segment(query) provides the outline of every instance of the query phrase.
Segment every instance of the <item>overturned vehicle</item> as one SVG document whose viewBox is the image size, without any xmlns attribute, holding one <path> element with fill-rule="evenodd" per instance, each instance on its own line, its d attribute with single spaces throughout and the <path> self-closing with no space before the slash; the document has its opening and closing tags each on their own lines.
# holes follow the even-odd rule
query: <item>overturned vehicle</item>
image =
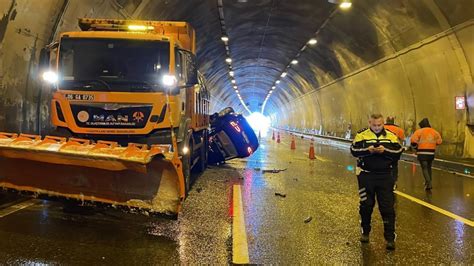
<svg viewBox="0 0 474 266">
<path fill-rule="evenodd" d="M 228 160 L 235 158 L 244 158 L 249 156 L 255 152 L 259 145 L 258 139 L 254 131 L 244 117 L 240 114 L 235 113 L 233 109 L 228 107 L 219 112 L 211 115 L 210 120 L 211 129 L 209 133 L 209 145 L 208 164 L 221 164 Z"/>
</svg>

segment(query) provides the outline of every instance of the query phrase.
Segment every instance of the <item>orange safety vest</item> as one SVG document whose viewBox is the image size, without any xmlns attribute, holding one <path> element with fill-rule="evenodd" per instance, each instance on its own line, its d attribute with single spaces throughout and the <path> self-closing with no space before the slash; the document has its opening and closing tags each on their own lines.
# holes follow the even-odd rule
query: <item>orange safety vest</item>
<svg viewBox="0 0 474 266">
<path fill-rule="evenodd" d="M 417 144 L 417 154 L 434 155 L 436 147 L 442 143 L 442 139 L 439 133 L 435 130 L 429 127 L 424 127 L 426 128 L 422 128 L 415 131 L 410 140 L 412 144 Z"/>
<path fill-rule="evenodd" d="M 384 125 L 385 129 L 389 130 L 390 131 L 396 135 L 400 141 L 403 141 L 405 138 L 404 130 L 401 128 L 395 125 Z"/>
</svg>

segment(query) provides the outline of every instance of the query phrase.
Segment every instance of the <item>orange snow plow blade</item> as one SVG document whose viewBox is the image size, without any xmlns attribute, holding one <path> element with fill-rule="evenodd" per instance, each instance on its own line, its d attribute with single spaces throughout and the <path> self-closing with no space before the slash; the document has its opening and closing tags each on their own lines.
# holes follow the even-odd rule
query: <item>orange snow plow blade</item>
<svg viewBox="0 0 474 266">
<path fill-rule="evenodd" d="M 115 142 L 99 141 L 94 145 L 88 140 L 73 138 L 66 138 L 47 136 L 43 139 L 39 136 L 20 134 L 0 133 L 0 187 L 7 189 L 12 189 L 20 192 L 25 191 L 40 195 L 103 203 L 141 209 L 151 212 L 162 213 L 173 215 L 179 213 L 185 195 L 181 161 L 174 152 L 170 152 L 170 145 L 156 145 L 130 144 L 126 147 L 121 147 Z"/>
</svg>

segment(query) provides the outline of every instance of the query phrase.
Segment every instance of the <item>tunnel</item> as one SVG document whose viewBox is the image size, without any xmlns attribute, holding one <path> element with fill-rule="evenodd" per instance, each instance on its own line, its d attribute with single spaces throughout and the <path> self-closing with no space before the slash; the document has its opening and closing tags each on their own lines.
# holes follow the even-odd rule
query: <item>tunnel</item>
<svg viewBox="0 0 474 266">
<path fill-rule="evenodd" d="M 53 127 L 50 120 L 52 91 L 40 80 L 40 65 L 42 49 L 58 39 L 61 32 L 80 31 L 77 18 L 167 21 L 186 21 L 195 29 L 197 68 L 204 78 L 210 94 L 209 115 L 230 107 L 247 117 L 257 112 L 269 119 L 271 128 L 266 138 L 270 139 L 275 132 L 280 132 L 289 144 L 292 136 L 304 142 L 303 136 L 320 137 L 330 142 L 336 140 L 351 141 L 361 129 L 367 128 L 371 114 L 380 114 L 394 118 L 397 125 L 404 130 L 407 144 L 423 118 L 428 118 L 431 125 L 444 139 L 435 152 L 438 159 L 474 164 L 474 0 L 468 0 L 245 0 L 44 0 L 38 1 L 16 0 L 1 0 L 0 7 L 0 132 L 9 132 L 46 135 Z M 468 181 L 461 194 L 467 195 L 467 219 L 474 219 L 471 203 L 474 195 L 471 172 L 465 166 L 462 170 Z M 436 263 L 473 263 L 472 251 L 462 245 L 463 254 L 450 260 L 426 261 Z M 291 263 L 291 260 L 266 260 L 262 254 L 254 263 Z M 386 258 L 369 262 L 404 263 Z M 364 263 L 359 260 L 335 260 L 344 263 Z M 227 262 L 223 260 L 203 260 L 204 263 Z M 351 3 L 349 8 L 341 8 L 340 3 Z M 260 169 L 260 165 L 251 164 L 251 168 Z M 145 245 L 149 240 L 144 240 L 137 245 Z M 409 259 L 404 262 L 424 263 Z M 270 144 L 262 141 L 263 146 L 269 148 Z M 466 247 L 473 247 L 472 238 Z M 471 225 L 467 234 L 473 236 Z M 254 225 L 253 230 L 265 230 Z M 299 263 L 315 262 L 294 260 Z M 172 260 L 164 262 L 178 263 Z"/>
</svg>

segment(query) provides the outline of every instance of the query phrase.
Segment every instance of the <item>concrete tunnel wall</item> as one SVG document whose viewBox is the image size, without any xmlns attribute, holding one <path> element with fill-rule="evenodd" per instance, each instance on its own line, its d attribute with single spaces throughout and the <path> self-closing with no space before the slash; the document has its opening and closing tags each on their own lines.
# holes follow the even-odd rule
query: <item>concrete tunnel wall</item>
<svg viewBox="0 0 474 266">
<path fill-rule="evenodd" d="M 474 144 L 472 138 L 473 131 L 466 124 L 467 115 L 466 110 L 455 110 L 455 96 L 472 95 L 472 69 L 474 57 L 473 41 L 474 26 L 472 21 L 441 36 L 430 38 L 383 59 L 369 67 L 348 75 L 340 80 L 323 86 L 291 102 L 273 117 L 276 125 L 299 130 L 316 130 L 321 133 L 345 138 L 349 125 L 352 129 L 352 135 L 359 129 L 367 126 L 368 114 L 379 112 L 385 115 L 396 116 L 396 123 L 405 129 L 407 135 L 412 134 L 421 118 L 428 117 L 433 127 L 440 131 L 445 141 L 441 153 L 458 155 L 474 156 Z"/>
<path fill-rule="evenodd" d="M 362 0 L 356 2 L 351 13 L 334 15 L 318 37 L 320 50 L 310 49 L 303 53 L 296 68 L 292 69 L 268 102 L 265 112 L 273 117 L 274 125 L 306 131 L 315 129 L 329 135 L 344 136 L 350 124 L 353 133 L 366 126 L 368 114 L 375 112 L 397 116 L 396 122 L 411 134 L 421 118 L 428 117 L 434 127 L 440 131 L 446 141 L 440 150 L 441 154 L 469 157 L 474 157 L 474 145 L 473 128 L 465 125 L 474 123 L 474 109 L 470 113 L 454 109 L 454 96 L 467 96 L 470 108 L 474 106 L 472 81 L 474 58 L 473 22 L 472 14 L 474 3 L 470 0 L 447 1 L 443 0 L 416 0 L 384 1 Z M 0 2 L 0 10 L 3 14 L 0 23 L 0 131 L 37 133 L 39 120 L 44 134 L 49 126 L 49 93 L 38 81 L 37 67 L 40 49 L 57 37 L 58 32 L 78 29 L 77 17 L 129 18 L 190 21 L 197 31 L 199 67 L 207 78 L 212 95 L 212 111 L 231 105 L 237 110 L 243 110 L 233 91 L 224 61 L 226 54 L 220 38 L 221 32 L 216 1 L 197 1 L 103 0 L 13 0 Z M 238 82 L 244 99 L 249 100 L 254 112 L 266 92 L 298 50 L 330 13 L 334 7 L 325 0 L 299 0 L 298 5 L 276 0 L 259 0 L 242 3 L 231 0 L 223 0 L 223 6 L 226 17 L 227 32 L 233 41 L 231 47 Z M 40 113 L 37 104 L 40 90 L 42 95 Z M 245 40 L 232 39 L 233 36 L 248 36 Z M 285 25 L 301 21 L 297 26 Z M 258 56 L 258 64 L 251 56 Z M 297 31 L 291 31 L 292 27 L 299 27 Z"/>
</svg>

